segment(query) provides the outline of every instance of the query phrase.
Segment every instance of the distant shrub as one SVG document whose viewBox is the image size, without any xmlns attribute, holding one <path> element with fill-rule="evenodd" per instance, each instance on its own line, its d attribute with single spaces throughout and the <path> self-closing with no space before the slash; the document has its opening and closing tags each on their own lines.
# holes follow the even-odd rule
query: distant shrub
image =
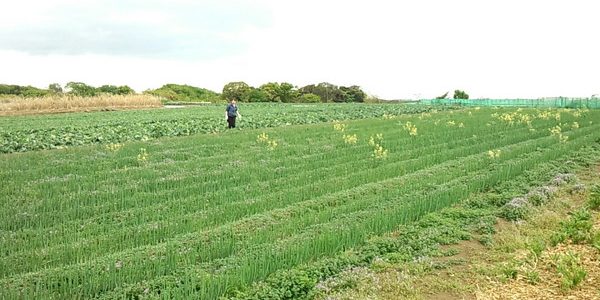
<svg viewBox="0 0 600 300">
<path fill-rule="evenodd" d="M 221 99 L 219 99 L 219 95 L 215 92 L 202 88 L 186 85 L 170 84 L 166 84 L 160 88 L 153 90 L 146 91 L 146 93 L 158 96 L 164 98 L 169 101 L 180 102 L 216 102 Z"/>
<path fill-rule="evenodd" d="M 301 95 L 297 100 L 298 102 L 305 103 L 317 103 L 321 102 L 321 97 L 315 94 L 309 93 Z"/>
</svg>

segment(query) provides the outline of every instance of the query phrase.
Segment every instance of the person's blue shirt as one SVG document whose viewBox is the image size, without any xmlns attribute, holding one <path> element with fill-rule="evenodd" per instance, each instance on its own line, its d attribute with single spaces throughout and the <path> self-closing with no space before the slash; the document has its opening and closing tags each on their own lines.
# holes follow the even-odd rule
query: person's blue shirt
<svg viewBox="0 0 600 300">
<path fill-rule="evenodd" d="M 233 104 L 228 104 L 227 108 L 226 109 L 228 116 L 229 117 L 236 117 L 237 115 L 237 110 L 238 110 L 237 106 L 231 105 Z"/>
</svg>

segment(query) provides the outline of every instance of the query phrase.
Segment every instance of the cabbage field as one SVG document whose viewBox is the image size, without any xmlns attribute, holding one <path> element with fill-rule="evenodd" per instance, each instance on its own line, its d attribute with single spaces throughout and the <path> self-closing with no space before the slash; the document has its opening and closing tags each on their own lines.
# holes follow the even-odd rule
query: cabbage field
<svg viewBox="0 0 600 300">
<path fill-rule="evenodd" d="M 469 108 L 459 110 L 403 105 L 324 105 L 302 107 L 266 105 L 245 107 L 241 130 L 224 131 L 223 107 L 186 109 L 178 111 L 113 112 L 46 117 L 14 117 L 1 119 L 0 190 L 0 299 L 74 299 L 81 298 L 112 299 L 219 299 L 290 299 L 308 297 L 295 283 L 304 280 L 303 286 L 311 286 L 336 270 L 359 263 L 350 259 L 332 260 L 348 249 L 364 247 L 366 241 L 396 230 L 401 225 L 417 221 L 427 214 L 457 204 L 476 193 L 487 191 L 507 182 L 514 182 L 527 171 L 549 162 L 568 159 L 577 162 L 577 155 L 600 145 L 600 110 Z M 302 267 L 307 277 L 282 279 L 282 270 L 294 270 Z M 307 266 L 323 261 L 318 272 Z"/>
<path fill-rule="evenodd" d="M 223 115 L 225 105 L 207 105 L 183 109 L 143 110 L 25 116 L 0 118 L 0 153 L 22 152 L 47 149 L 61 149 L 67 147 L 91 144 L 119 143 L 129 141 L 144 141 L 162 137 L 185 136 L 201 133 L 217 133 L 225 130 Z M 242 104 L 240 108 L 243 118 L 238 121 L 237 127 L 243 129 L 271 127 L 304 124 L 312 124 L 337 120 L 348 120 L 432 111 L 432 106 L 376 104 L 366 105 L 349 103 L 345 104 L 327 104 L 311 105 L 259 103 L 248 105 Z M 436 110 L 452 109 L 452 106 L 438 106 Z"/>
</svg>

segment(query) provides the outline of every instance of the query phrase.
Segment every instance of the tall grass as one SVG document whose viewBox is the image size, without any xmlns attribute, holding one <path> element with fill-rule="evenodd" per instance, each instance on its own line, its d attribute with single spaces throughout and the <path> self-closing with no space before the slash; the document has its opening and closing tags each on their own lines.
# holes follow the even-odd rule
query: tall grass
<svg viewBox="0 0 600 300">
<path fill-rule="evenodd" d="M 61 96 L 52 96 L 33 98 L 16 97 L 18 96 L 0 98 L 0 115 L 19 115 L 28 114 L 51 113 L 101 110 L 160 107 L 161 103 L 160 98 L 155 96 L 143 94 L 139 95 L 106 95 L 90 97 L 69 96 L 65 95 Z"/>
</svg>

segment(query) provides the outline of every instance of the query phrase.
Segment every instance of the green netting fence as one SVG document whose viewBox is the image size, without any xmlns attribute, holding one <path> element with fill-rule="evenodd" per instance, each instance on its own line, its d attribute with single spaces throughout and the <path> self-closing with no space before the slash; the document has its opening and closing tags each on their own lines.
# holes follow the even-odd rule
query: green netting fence
<svg viewBox="0 0 600 300">
<path fill-rule="evenodd" d="M 551 99 L 430 99 L 420 100 L 420 104 L 439 105 L 451 105 L 474 106 L 495 106 L 518 107 L 531 107 L 554 108 L 600 108 L 600 98 L 553 98 Z"/>
</svg>

